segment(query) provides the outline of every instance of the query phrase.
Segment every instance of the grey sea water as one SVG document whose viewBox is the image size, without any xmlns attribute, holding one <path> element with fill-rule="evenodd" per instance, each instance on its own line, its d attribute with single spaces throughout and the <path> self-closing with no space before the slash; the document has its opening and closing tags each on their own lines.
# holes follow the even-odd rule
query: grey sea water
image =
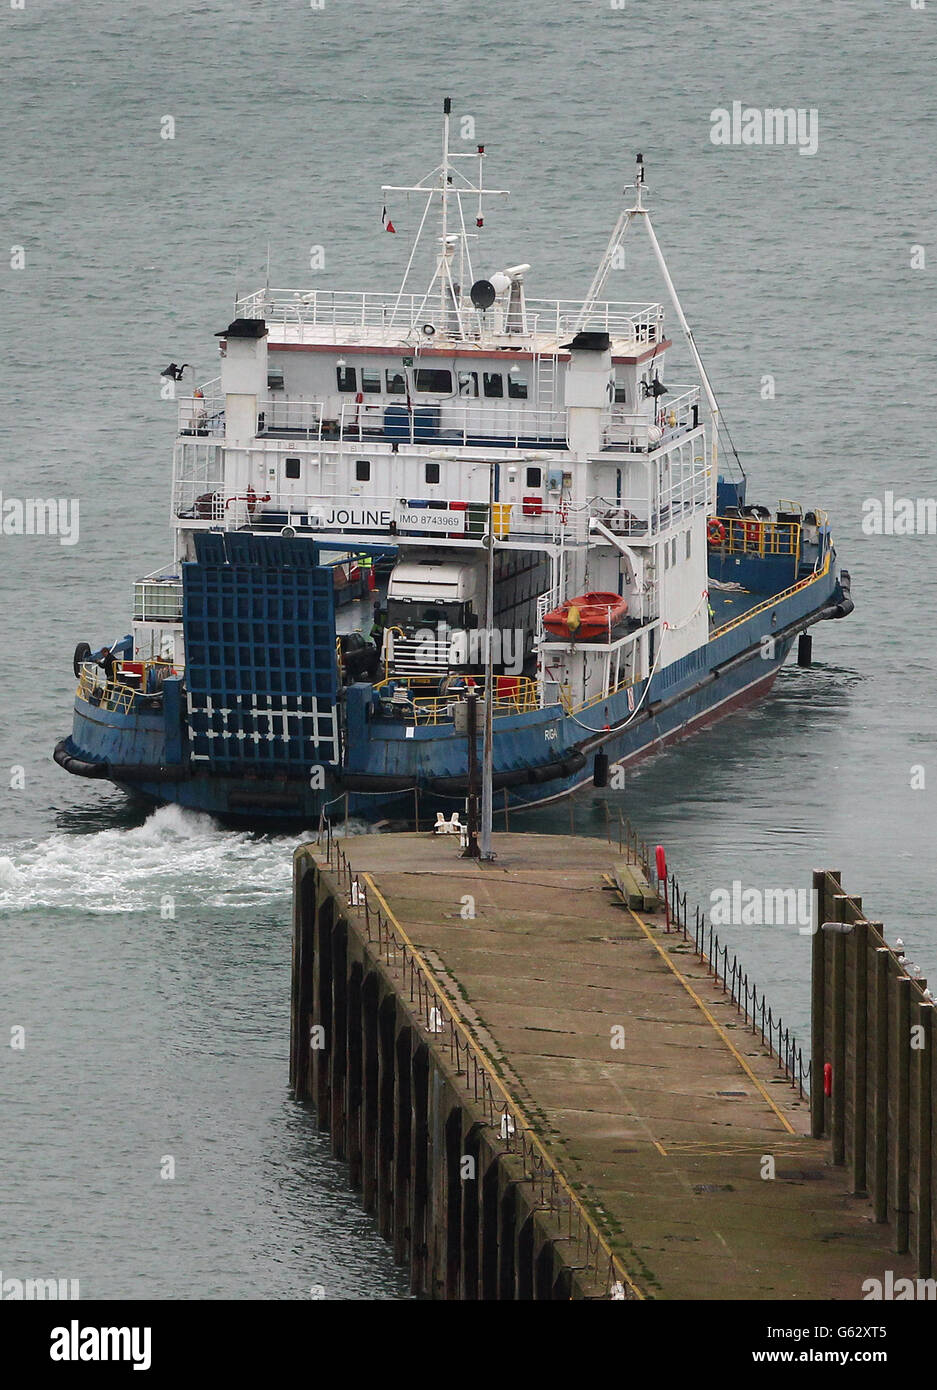
<svg viewBox="0 0 937 1390">
<path fill-rule="evenodd" d="M 174 406 L 160 399 L 160 370 L 172 357 L 215 375 L 213 332 L 228 323 L 235 291 L 262 285 L 269 241 L 272 284 L 380 289 L 397 285 L 406 238 L 382 234 L 380 185 L 419 177 L 436 162 L 441 96 L 472 116 L 490 153 L 488 180 L 514 195 L 488 209 L 483 271 L 529 260 L 531 293 L 575 297 L 586 290 L 640 148 L 658 232 L 748 473 L 753 501 L 793 497 L 828 508 L 858 606 L 850 620 L 816 629 L 814 668 L 785 670 L 768 701 L 645 763 L 619 792 L 581 794 L 574 807 L 577 832 L 605 835 L 605 801 L 666 849 L 692 901 L 731 884 L 808 887 L 813 866 L 834 866 L 935 977 L 935 536 L 864 536 L 865 498 L 934 496 L 935 337 L 934 6 L 788 0 L 760 8 L 713 0 L 667 6 L 588 0 L 463 4 L 409 0 L 104 3 L 29 0 L 3 14 L 0 488 L 5 496 L 79 499 L 80 541 L 0 535 L 0 837 L 0 1267 L 6 1275 L 79 1277 L 84 1297 L 241 1298 L 404 1297 L 407 1288 L 307 1114 L 287 1098 L 290 839 L 234 834 L 175 808 L 143 812 L 109 788 L 70 779 L 51 763 L 51 747 L 70 727 L 72 647 L 127 631 L 133 578 L 169 560 L 168 492 Z M 763 926 L 729 932 L 747 966 L 799 1032 L 806 1029 L 809 942 L 795 929 Z M 817 108 L 820 149 L 713 146 L 709 112 L 732 104 Z M 608 295 L 635 300 L 664 294 L 638 242 Z M 569 831 L 565 806 L 529 815 L 530 828 Z M 415 226 L 414 207 L 390 207 L 401 234 Z M 22 246 L 26 268 L 7 270 L 8 248 Z M 5 1045 L 14 1026 L 26 1028 L 25 1051 Z M 325 270 L 309 270 L 310 247 L 324 247 Z"/>
</svg>

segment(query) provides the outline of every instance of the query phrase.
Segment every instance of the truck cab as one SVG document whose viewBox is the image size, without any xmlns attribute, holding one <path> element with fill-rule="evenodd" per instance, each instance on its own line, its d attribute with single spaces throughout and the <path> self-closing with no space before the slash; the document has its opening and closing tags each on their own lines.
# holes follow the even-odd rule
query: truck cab
<svg viewBox="0 0 937 1390">
<path fill-rule="evenodd" d="M 396 676 L 437 681 L 442 677 L 470 667 L 472 662 L 453 661 L 452 638 L 455 633 L 470 633 L 481 625 L 484 619 L 486 572 L 484 555 L 458 562 L 449 557 L 431 553 L 399 559 L 389 578 L 384 652 L 390 673 Z"/>
</svg>

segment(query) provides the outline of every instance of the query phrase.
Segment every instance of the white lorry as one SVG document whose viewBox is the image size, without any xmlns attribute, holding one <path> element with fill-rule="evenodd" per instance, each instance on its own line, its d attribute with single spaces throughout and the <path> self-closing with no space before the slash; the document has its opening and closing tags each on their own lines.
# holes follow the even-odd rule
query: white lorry
<svg viewBox="0 0 937 1390">
<path fill-rule="evenodd" d="M 484 665 L 487 561 L 484 553 L 458 560 L 451 553 L 415 551 L 402 553 L 389 578 L 384 652 L 391 676 L 436 680 L 458 672 L 479 670 Z M 497 673 L 519 674 L 533 646 L 537 596 L 548 584 L 545 558 L 537 552 L 496 550 L 495 559 L 492 659 Z"/>
</svg>

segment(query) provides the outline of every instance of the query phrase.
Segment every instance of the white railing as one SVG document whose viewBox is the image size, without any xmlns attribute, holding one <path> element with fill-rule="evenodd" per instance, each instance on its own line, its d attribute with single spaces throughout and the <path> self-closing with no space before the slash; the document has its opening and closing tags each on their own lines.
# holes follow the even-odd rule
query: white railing
<svg viewBox="0 0 937 1390">
<path fill-rule="evenodd" d="M 177 396 L 178 424 L 178 433 L 188 435 L 223 435 L 225 397 L 221 390 L 221 377 L 200 385 L 191 395 Z"/>
<path fill-rule="evenodd" d="M 398 536 L 436 537 L 450 541 L 480 539 L 487 528 L 487 499 L 467 499 L 454 507 L 448 501 L 411 503 L 397 496 L 353 495 L 340 491 L 261 493 L 259 483 L 242 493 L 229 495 L 218 479 L 176 477 L 172 488 L 172 516 L 206 528 L 243 529 L 278 532 L 287 526 L 295 531 L 384 535 L 392 546 Z M 594 518 L 621 539 L 646 542 L 671 527 L 680 516 L 709 503 L 710 472 L 704 461 L 696 459 L 673 474 L 668 487 L 661 487 L 659 505 L 650 507 L 647 497 L 595 498 L 577 507 L 549 495 L 535 506 L 523 501 L 496 502 L 495 529 L 500 539 L 575 544 L 597 541 L 591 523 Z"/>
<path fill-rule="evenodd" d="M 134 583 L 133 621 L 182 621 L 182 580 L 176 565 L 168 565 Z"/>
<path fill-rule="evenodd" d="M 520 447 L 523 442 L 562 442 L 565 447 L 567 436 L 567 421 L 565 411 L 540 410 L 527 406 L 493 406 L 479 405 L 454 406 L 443 402 L 440 423 L 440 436 L 444 441 L 465 445 L 474 438 L 497 441 L 504 447 Z"/>
<path fill-rule="evenodd" d="M 699 386 L 677 388 L 681 393 L 671 401 L 658 406 L 655 416 L 629 411 L 622 406 L 612 406 L 603 433 L 603 445 L 607 447 L 618 446 L 633 452 L 645 452 L 665 446 L 677 436 L 698 425 Z"/>
<path fill-rule="evenodd" d="M 669 468 L 666 473 L 662 465 L 659 469 L 658 487 L 661 515 L 665 517 L 708 504 L 711 492 L 711 469 L 702 451 L 681 465 L 673 455 L 668 456 Z"/>
<path fill-rule="evenodd" d="M 267 398 L 258 403 L 258 433 L 280 432 L 312 440 L 340 440 L 372 437 L 418 444 L 447 444 L 464 447 L 479 439 L 504 448 L 517 448 L 534 443 L 566 444 L 566 417 L 563 411 L 539 410 L 524 404 L 496 406 L 419 398 L 397 415 L 386 415 L 393 402 L 344 401 L 337 417 L 326 418 L 324 402 L 299 398 Z"/>
<path fill-rule="evenodd" d="M 464 447 L 475 440 L 494 441 L 498 447 L 515 448 L 536 443 L 566 444 L 566 416 L 563 410 L 540 410 L 521 402 L 512 405 L 466 404 L 459 398 L 435 400 L 418 396 L 407 410 L 403 401 L 344 401 L 337 416 L 327 416 L 325 403 L 320 399 L 279 396 L 262 398 L 258 403 L 257 435 L 279 434 L 318 441 L 379 437 L 411 443 L 446 443 Z M 224 433 L 224 398 L 204 396 L 179 399 L 179 435 L 221 437 Z M 399 415 L 387 415 L 387 408 L 397 404 L 405 407 Z"/>
<path fill-rule="evenodd" d="M 640 342 L 659 342 L 663 336 L 663 306 L 659 304 L 643 304 L 607 301 L 596 301 L 589 309 L 581 326 L 583 330 L 593 331 L 604 330 L 614 337 Z M 533 308 L 539 315 L 541 331 L 552 331 L 559 335 L 571 334 L 578 330 L 584 301 L 568 300 L 527 300 L 528 308 Z"/>
<path fill-rule="evenodd" d="M 186 477 L 173 480 L 172 515 L 206 529 L 214 527 L 279 531 L 286 527 L 313 532 L 384 535 L 392 546 L 400 535 L 445 538 L 452 541 L 480 539 L 487 529 L 487 500 L 468 500 L 453 507 L 444 502 L 435 505 L 411 504 L 397 496 L 354 496 L 337 493 L 285 493 L 274 497 L 259 493 L 259 485 L 241 494 L 229 495 L 217 481 Z M 553 543 L 580 544 L 590 539 L 590 507 L 575 508 L 559 501 L 547 500 L 537 511 L 521 501 L 496 503 L 495 531 L 504 540 L 527 539 Z"/>
<path fill-rule="evenodd" d="M 279 396 L 266 398 L 258 401 L 258 434 L 274 431 L 281 431 L 304 435 L 310 438 L 321 438 L 324 407 L 323 401 L 296 397 Z"/>
<path fill-rule="evenodd" d="M 477 337 L 484 334 L 517 334 L 522 328 L 530 334 L 566 335 L 576 331 L 583 308 L 583 300 L 526 299 L 523 317 L 499 303 L 483 314 L 466 301 L 457 312 L 451 306 L 442 312 L 437 300 L 417 294 L 312 290 L 269 289 L 242 296 L 237 302 L 235 315 L 293 326 L 364 331 L 419 330 L 429 323 L 436 333 L 456 337 Z M 603 329 L 615 337 L 641 342 L 661 341 L 664 308 L 659 304 L 599 301 L 592 305 L 582 326 L 592 330 Z"/>
</svg>

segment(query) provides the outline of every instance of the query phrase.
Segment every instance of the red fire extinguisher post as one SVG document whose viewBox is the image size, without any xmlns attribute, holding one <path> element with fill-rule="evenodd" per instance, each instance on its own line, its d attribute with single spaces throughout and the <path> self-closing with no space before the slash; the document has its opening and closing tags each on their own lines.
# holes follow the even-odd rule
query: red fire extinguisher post
<svg viewBox="0 0 937 1390">
<path fill-rule="evenodd" d="M 665 851 L 663 845 L 657 845 L 655 853 L 658 888 L 663 884 L 663 896 L 665 908 L 665 916 L 666 930 L 669 934 L 670 928 L 669 901 L 667 875 L 667 865 Z"/>
</svg>

